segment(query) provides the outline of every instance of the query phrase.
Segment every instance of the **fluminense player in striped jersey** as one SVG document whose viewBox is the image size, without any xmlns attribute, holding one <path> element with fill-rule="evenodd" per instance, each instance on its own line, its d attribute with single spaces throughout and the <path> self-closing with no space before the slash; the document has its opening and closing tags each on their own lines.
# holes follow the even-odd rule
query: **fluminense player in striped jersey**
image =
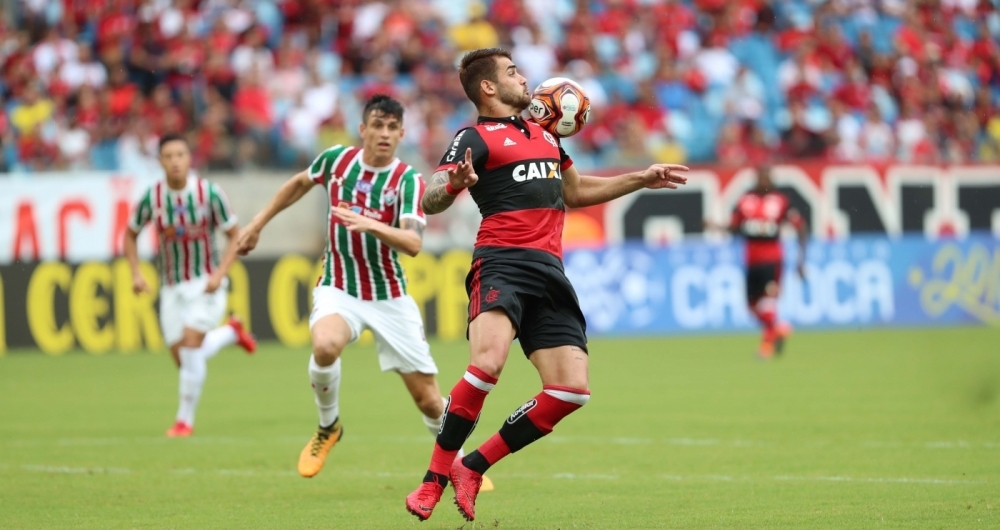
<svg viewBox="0 0 1000 530">
<path fill-rule="evenodd" d="M 346 346 L 356 340 L 366 327 L 374 333 L 381 370 L 398 372 L 434 436 L 438 433 L 445 407 L 435 376 L 438 370 L 429 350 L 418 305 L 407 293 L 406 278 L 397 256 L 401 252 L 414 257 L 421 249 L 425 217 L 420 205 L 424 187 L 421 175 L 394 155 L 403 134 L 403 105 L 386 95 L 375 95 L 365 103 L 360 130 L 363 148 L 336 145 L 321 153 L 308 169 L 297 174 L 282 186 L 273 199 L 239 234 L 239 253 L 246 254 L 256 246 L 261 230 L 274 216 L 297 201 L 316 185 L 322 186 L 329 200 L 328 235 L 322 273 L 313 292 L 313 306 L 310 322 L 313 350 L 308 370 L 319 413 L 319 427 L 300 455 L 298 470 L 303 477 L 312 477 L 320 471 L 330 450 L 344 435 L 339 416 L 338 396 L 341 377 L 341 353 Z"/>
<path fill-rule="evenodd" d="M 168 135 L 161 139 L 159 147 L 160 162 L 167 177 L 147 189 L 135 209 L 124 237 L 124 251 L 132 270 L 134 291 L 138 294 L 152 292 L 140 273 L 136 239 L 146 223 L 152 223 L 158 235 L 160 270 L 160 321 L 164 339 L 180 369 L 179 384 L 180 403 L 174 426 L 166 432 L 169 437 L 184 437 L 192 435 L 195 412 L 207 374 L 207 361 L 226 345 L 238 344 L 250 354 L 256 349 L 256 341 L 235 317 L 220 327 L 227 306 L 228 269 L 236 257 L 237 220 L 222 190 L 214 184 L 195 175 L 190 169 L 191 157 L 188 145 L 182 136 Z M 218 228 L 229 237 L 229 243 L 221 254 L 216 247 L 213 235 Z"/>
</svg>

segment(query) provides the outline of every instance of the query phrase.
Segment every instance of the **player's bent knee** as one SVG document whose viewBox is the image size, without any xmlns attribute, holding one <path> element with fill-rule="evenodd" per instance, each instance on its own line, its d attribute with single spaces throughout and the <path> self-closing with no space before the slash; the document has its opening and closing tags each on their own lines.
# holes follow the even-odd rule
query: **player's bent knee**
<svg viewBox="0 0 1000 530">
<path fill-rule="evenodd" d="M 313 350 L 313 355 L 316 361 L 319 366 L 328 366 L 333 364 L 339 357 L 343 350 L 343 346 L 334 341 L 323 341 L 314 345 Z"/>
<path fill-rule="evenodd" d="M 479 349 L 473 352 L 471 364 L 494 378 L 499 378 L 503 369 L 508 353 L 509 345 L 505 344 L 490 344 Z"/>
<path fill-rule="evenodd" d="M 415 402 L 419 410 L 426 416 L 430 418 L 440 418 L 444 411 L 443 405 L 443 401 L 439 395 L 433 395 L 433 393 L 428 393 L 422 396 L 415 397 Z"/>
</svg>

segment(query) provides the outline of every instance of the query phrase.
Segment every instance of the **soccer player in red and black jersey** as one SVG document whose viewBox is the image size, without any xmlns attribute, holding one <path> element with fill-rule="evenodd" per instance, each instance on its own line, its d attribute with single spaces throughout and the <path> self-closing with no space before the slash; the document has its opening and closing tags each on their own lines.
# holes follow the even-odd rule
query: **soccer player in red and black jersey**
<svg viewBox="0 0 1000 530">
<path fill-rule="evenodd" d="M 463 88 L 480 113 L 477 125 L 459 131 L 432 177 L 422 201 L 423 210 L 430 215 L 446 210 L 466 187 L 483 215 L 466 287 L 470 297 L 468 334 L 472 358 L 464 376 L 452 389 L 424 483 L 406 498 L 406 509 L 423 521 L 429 518 L 450 479 L 455 489 L 455 501 L 462 516 L 471 521 L 475 516 L 475 503 L 484 472 L 499 460 L 550 433 L 557 423 L 589 401 L 588 356 L 585 321 L 574 290 L 563 271 L 561 238 L 566 207 L 580 207 L 602 203 L 644 188 L 673 188 L 686 183 L 685 166 L 656 164 L 643 171 L 607 178 L 580 176 L 557 139 L 535 123 L 520 118 L 530 102 L 528 87 L 505 49 L 494 48 L 471 51 L 462 58 L 459 74 Z M 457 452 L 476 426 L 485 399 L 498 380 L 515 337 L 541 377 L 543 390 L 513 412 L 493 437 L 464 458 L 456 459 Z"/>
<path fill-rule="evenodd" d="M 746 291 L 748 306 L 763 326 L 763 334 L 758 353 L 760 357 L 766 359 L 781 353 L 785 340 L 792 330 L 789 324 L 777 322 L 777 309 L 783 263 L 783 253 L 780 235 L 781 226 L 788 223 L 797 231 L 800 248 L 797 270 L 799 275 L 804 278 L 804 263 L 808 238 L 807 228 L 802 217 L 790 204 L 788 198 L 774 188 L 769 165 L 760 165 L 757 170 L 757 182 L 755 188 L 743 195 L 739 200 L 730 220 L 729 231 L 742 236 L 746 239 Z"/>
</svg>

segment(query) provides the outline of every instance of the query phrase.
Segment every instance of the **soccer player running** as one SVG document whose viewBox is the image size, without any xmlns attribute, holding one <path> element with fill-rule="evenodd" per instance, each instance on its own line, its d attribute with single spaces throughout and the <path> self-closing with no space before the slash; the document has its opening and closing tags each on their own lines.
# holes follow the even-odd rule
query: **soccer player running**
<svg viewBox="0 0 1000 530">
<path fill-rule="evenodd" d="M 644 188 L 674 188 L 685 183 L 684 166 L 656 164 L 643 171 L 607 178 L 580 176 L 556 138 L 536 124 L 520 117 L 531 101 L 525 78 L 519 74 L 507 50 L 495 48 L 471 51 L 460 60 L 459 75 L 464 91 L 479 111 L 477 125 L 459 131 L 431 179 L 421 205 L 429 215 L 445 211 L 467 187 L 483 216 L 466 285 L 470 298 L 468 335 L 472 357 L 466 372 L 451 391 L 443 423 L 423 483 L 405 499 L 407 510 L 421 520 L 429 518 L 450 479 L 455 489 L 455 501 L 462 516 L 471 521 L 475 518 L 475 504 L 484 472 L 501 459 L 550 433 L 559 421 L 589 401 L 587 341 L 584 318 L 575 293 L 563 270 L 561 238 L 566 207 L 581 207 L 602 203 Z M 455 456 L 476 425 L 486 397 L 497 383 L 515 337 L 541 377 L 543 390 L 513 412 L 497 432 L 475 451 L 460 459 Z"/>
<path fill-rule="evenodd" d="M 732 215 L 728 229 L 731 233 L 743 236 L 746 241 L 746 295 L 749 308 L 761 323 L 763 331 L 758 353 L 762 359 L 769 359 L 782 353 L 785 341 L 792 331 L 790 324 L 778 322 L 777 310 L 783 264 L 783 251 L 780 239 L 780 230 L 783 224 L 789 224 L 797 231 L 800 250 L 798 257 L 797 271 L 801 278 L 805 277 L 805 259 L 808 236 L 807 228 L 801 215 L 791 206 L 787 196 L 775 189 L 771 176 L 771 167 L 765 164 L 757 167 L 757 181 L 755 187 L 740 197 Z"/>
<path fill-rule="evenodd" d="M 161 286 L 160 293 L 160 320 L 163 336 L 179 369 L 179 406 L 174 425 L 165 433 L 170 437 L 187 437 L 193 433 L 195 413 L 207 373 L 207 362 L 226 346 L 237 343 L 248 353 L 254 353 L 256 342 L 235 316 L 231 316 L 227 324 L 219 327 L 227 307 L 228 270 L 236 257 L 237 220 L 223 191 L 216 185 L 197 176 L 191 169 L 191 155 L 186 139 L 177 135 L 166 135 L 159 142 L 159 158 L 166 177 L 146 190 L 134 211 L 124 237 L 124 253 L 130 265 L 133 278 L 133 290 L 137 293 L 152 292 L 140 272 L 136 239 L 146 224 L 152 222 L 158 235 Z M 216 229 L 224 231 L 229 241 L 221 255 L 217 250 L 214 237 Z"/>
<path fill-rule="evenodd" d="M 321 153 L 307 170 L 298 173 L 282 186 L 268 205 L 244 228 L 239 237 L 239 253 L 246 254 L 256 246 L 261 230 L 276 214 L 295 203 L 317 184 L 323 186 L 329 199 L 328 236 L 321 276 L 313 292 L 313 306 L 310 321 L 313 350 L 308 370 L 319 413 L 319 427 L 300 455 L 298 470 L 303 477 L 312 477 L 322 469 L 328 454 L 343 435 L 338 400 L 341 377 L 341 354 L 347 345 L 357 340 L 366 327 L 375 337 L 381 370 L 398 372 L 432 434 L 438 434 L 445 407 L 435 376 L 438 370 L 430 354 L 418 305 L 407 293 L 406 277 L 397 257 L 400 252 L 414 257 L 421 249 L 426 219 L 420 204 L 425 184 L 415 169 L 396 158 L 395 151 L 404 134 L 402 104 L 386 95 L 374 95 L 364 106 L 360 130 L 363 148 L 336 145 Z"/>
</svg>

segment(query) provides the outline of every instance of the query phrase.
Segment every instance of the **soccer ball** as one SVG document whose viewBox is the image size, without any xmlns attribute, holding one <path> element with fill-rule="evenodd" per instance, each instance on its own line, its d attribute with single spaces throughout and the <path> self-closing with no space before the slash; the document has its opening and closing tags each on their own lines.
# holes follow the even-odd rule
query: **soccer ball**
<svg viewBox="0 0 1000 530">
<path fill-rule="evenodd" d="M 571 136 L 579 132 L 588 121 L 590 113 L 590 101 L 583 89 L 579 84 L 567 78 L 557 77 L 546 80 L 535 89 L 528 109 L 531 116 L 539 125 L 554 135 L 563 138 Z"/>
</svg>

